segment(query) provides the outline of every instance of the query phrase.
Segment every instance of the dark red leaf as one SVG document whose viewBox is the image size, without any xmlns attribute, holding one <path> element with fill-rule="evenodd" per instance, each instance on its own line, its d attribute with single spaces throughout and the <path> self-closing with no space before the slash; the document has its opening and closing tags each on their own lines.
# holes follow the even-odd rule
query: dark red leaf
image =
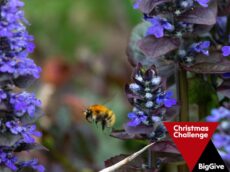
<svg viewBox="0 0 230 172">
<path fill-rule="evenodd" d="M 217 11 L 217 5 L 216 1 L 212 1 L 212 3 L 210 3 L 208 8 L 203 7 L 199 6 L 195 8 L 190 10 L 179 17 L 178 18 L 183 21 L 189 23 L 195 24 L 208 25 L 214 25 L 216 23 Z"/>
<path fill-rule="evenodd" d="M 144 124 L 134 127 L 128 126 L 127 124 L 123 126 L 125 127 L 124 128 L 126 132 L 130 135 L 145 134 L 149 134 L 154 131 L 154 127 L 152 126 L 142 125 Z"/>
<path fill-rule="evenodd" d="M 195 73 L 210 74 L 216 74 L 220 73 L 221 74 L 230 72 L 230 61 L 228 60 L 224 57 L 222 57 L 222 54 L 218 52 L 210 52 L 210 56 L 199 55 L 196 57 L 196 61 L 195 64 L 191 65 L 192 66 L 187 66 L 182 64 L 182 65 L 184 69 Z"/>
<path fill-rule="evenodd" d="M 157 156 L 158 156 L 158 160 L 160 160 L 160 163 L 165 163 L 163 164 L 170 163 L 180 162 L 183 161 L 184 163 L 183 157 L 179 154 L 173 154 L 169 153 L 171 154 L 167 153 L 158 153 Z"/>
<path fill-rule="evenodd" d="M 229 1 L 227 5 L 223 7 L 219 7 L 218 12 L 218 16 L 226 16 L 230 14 L 230 3 Z"/>
<path fill-rule="evenodd" d="M 172 141 L 168 140 L 167 141 L 163 141 L 157 142 L 151 147 L 152 151 L 157 152 L 165 152 L 169 153 L 180 154 L 180 153 L 177 148 L 176 146 Z"/>
<path fill-rule="evenodd" d="M 108 167 L 113 165 L 126 158 L 131 155 L 127 155 L 121 154 L 122 155 L 118 155 L 111 158 L 105 161 L 105 166 Z M 126 167 L 128 166 L 132 166 L 134 168 L 141 168 L 142 165 L 144 161 L 142 158 L 138 157 L 136 158 L 132 161 L 126 165 Z"/>
<path fill-rule="evenodd" d="M 144 163 L 144 159 L 140 156 L 136 158 L 132 161 L 121 167 L 120 169 L 116 170 L 116 172 L 141 172 L 139 171 L 144 172 L 159 172 L 159 170 L 157 169 L 144 169 L 142 168 Z M 109 159 L 105 161 L 105 166 L 108 167 L 109 167 L 117 163 L 131 155 L 127 155 L 121 154 L 122 155 L 118 155 Z"/>
<path fill-rule="evenodd" d="M 148 14 L 151 13 L 152 10 L 157 6 L 166 2 L 169 2 L 173 0 L 142 0 L 139 5 L 139 9 L 144 13 Z"/>
<path fill-rule="evenodd" d="M 194 27 L 194 31 L 191 33 L 197 35 L 201 35 L 206 33 L 210 31 L 212 29 L 213 25 L 204 25 L 198 24 L 200 25 L 195 25 Z"/>
<path fill-rule="evenodd" d="M 153 36 L 149 36 L 145 37 L 139 41 L 138 40 L 138 45 L 143 54 L 149 58 L 156 58 L 164 55 L 178 48 L 179 44 L 179 40 L 178 39 L 174 39 L 165 37 L 161 38 L 156 38 Z"/>
</svg>

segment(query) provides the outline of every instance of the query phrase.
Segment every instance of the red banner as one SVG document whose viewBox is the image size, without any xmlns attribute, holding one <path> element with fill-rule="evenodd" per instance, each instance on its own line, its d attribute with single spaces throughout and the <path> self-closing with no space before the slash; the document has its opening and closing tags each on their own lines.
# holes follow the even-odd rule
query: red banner
<svg viewBox="0 0 230 172">
<path fill-rule="evenodd" d="M 191 172 L 199 159 L 210 140 L 217 127 L 218 123 L 214 122 L 164 122 L 164 124 L 177 147 L 187 164 L 190 170 Z"/>
</svg>

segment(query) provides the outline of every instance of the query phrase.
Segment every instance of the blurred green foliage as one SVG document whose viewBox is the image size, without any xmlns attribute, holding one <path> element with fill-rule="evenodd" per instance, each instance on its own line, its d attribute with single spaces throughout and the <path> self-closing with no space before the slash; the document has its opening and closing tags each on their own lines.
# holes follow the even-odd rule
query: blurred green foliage
<svg viewBox="0 0 230 172">
<path fill-rule="evenodd" d="M 76 52 L 76 47 L 84 45 L 89 46 L 92 51 L 95 52 L 101 51 L 103 44 L 103 36 L 106 31 L 110 29 L 119 29 L 122 22 L 128 27 L 125 29 L 131 29 L 134 25 L 140 21 L 140 14 L 133 10 L 132 5 L 130 1 L 118 0 L 48 0 L 25 0 L 26 5 L 25 8 L 26 15 L 28 19 L 32 24 L 29 29 L 31 34 L 32 32 L 35 37 L 37 46 L 42 50 L 44 55 L 61 54 L 69 58 L 73 58 Z"/>
<path fill-rule="evenodd" d="M 62 56 L 70 62 L 73 68 L 77 65 L 76 61 L 79 57 L 78 50 L 86 47 L 93 55 L 91 57 L 103 57 L 102 61 L 104 66 L 108 65 L 107 62 L 112 61 L 113 67 L 117 70 L 112 71 L 109 67 L 110 73 L 117 73 L 117 71 L 123 71 L 114 66 L 123 67 L 126 60 L 121 58 L 112 58 L 116 56 L 110 56 L 108 60 L 105 52 L 108 51 L 119 43 L 113 40 L 118 34 L 122 38 L 120 42 L 125 44 L 128 43 L 129 35 L 133 27 L 141 21 L 141 14 L 132 9 L 132 0 L 47 0 L 25 0 L 25 13 L 26 17 L 31 24 L 28 31 L 35 37 L 36 51 L 33 55 L 36 61 L 44 63 L 48 57 Z M 51 113 L 51 118 L 55 118 L 51 128 L 44 132 L 44 137 L 43 144 L 51 150 L 46 155 L 52 163 L 53 160 L 62 166 L 65 170 L 73 167 L 70 167 L 72 160 L 75 166 L 81 168 L 86 167 L 88 163 L 83 161 L 88 158 L 81 155 L 91 156 L 94 162 L 96 167 L 102 168 L 106 159 L 118 154 L 133 152 L 137 150 L 143 143 L 135 142 L 126 142 L 110 137 L 108 130 L 103 132 L 100 127 L 93 124 L 83 123 L 74 124 L 71 120 L 71 111 L 65 107 L 57 105 L 56 109 L 57 113 Z M 113 110 L 117 116 L 117 120 L 115 128 L 122 128 L 123 123 L 127 120 L 127 112 L 130 110 L 125 98 L 123 90 L 120 85 L 107 83 L 105 76 L 106 70 L 101 73 L 96 73 L 93 67 L 97 67 L 95 60 L 90 58 L 86 69 L 79 75 L 74 72 L 74 81 L 65 84 L 74 88 L 74 96 L 79 97 L 87 101 L 87 105 L 96 103 L 100 104 L 104 104 Z M 90 139 L 86 144 L 84 139 L 79 136 L 88 136 L 83 132 L 77 135 L 74 133 L 77 127 L 81 129 L 81 125 L 86 126 L 85 132 L 92 131 L 97 138 L 97 145 Z M 95 78 L 96 78 L 107 87 L 110 96 L 106 98 L 97 93 L 96 89 L 92 89 Z M 70 135 L 72 140 L 68 142 L 69 150 L 64 153 L 59 148 L 63 148 L 62 142 L 65 143 L 65 134 Z M 117 54 L 125 55 L 125 49 L 119 47 L 115 51 L 121 51 Z M 70 156 L 69 149 L 75 155 Z M 129 82 L 123 79 L 121 78 L 122 82 Z M 125 75 L 119 73 L 118 76 Z M 68 92 L 68 88 L 63 92 Z M 61 92 L 61 89 L 57 90 L 57 92 Z M 97 64 L 102 62 L 100 60 Z M 69 159 L 68 154 L 71 158 Z"/>
</svg>

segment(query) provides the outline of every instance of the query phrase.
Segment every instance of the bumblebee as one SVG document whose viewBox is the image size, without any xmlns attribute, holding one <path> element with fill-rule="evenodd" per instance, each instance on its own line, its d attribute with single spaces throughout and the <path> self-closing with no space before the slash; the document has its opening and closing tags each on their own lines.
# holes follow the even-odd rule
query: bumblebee
<svg viewBox="0 0 230 172">
<path fill-rule="evenodd" d="M 101 105 L 93 105 L 89 107 L 84 111 L 84 114 L 87 121 L 91 123 L 91 122 L 95 122 L 97 125 L 97 123 L 101 123 L 102 127 L 102 130 L 106 129 L 104 128 L 106 127 L 111 128 L 109 127 L 113 127 L 114 123 L 115 123 L 116 117 L 113 111 L 109 109 L 105 106 Z"/>
</svg>

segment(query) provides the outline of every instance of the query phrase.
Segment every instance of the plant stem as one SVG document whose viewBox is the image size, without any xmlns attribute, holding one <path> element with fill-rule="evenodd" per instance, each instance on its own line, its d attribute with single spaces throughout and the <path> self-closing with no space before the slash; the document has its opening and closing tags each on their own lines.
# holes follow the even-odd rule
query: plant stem
<svg viewBox="0 0 230 172">
<path fill-rule="evenodd" d="M 148 168 L 151 169 L 152 169 L 152 152 L 150 147 L 148 150 Z"/>
<path fill-rule="evenodd" d="M 189 121 L 189 110 L 188 93 L 188 87 L 187 72 L 183 69 L 179 67 L 177 71 L 177 92 L 180 105 L 180 111 L 179 120 L 182 121 Z"/>
<path fill-rule="evenodd" d="M 204 104 L 199 104 L 198 107 L 199 120 L 201 120 L 206 117 L 207 113 L 207 107 L 206 106 L 208 105 Z"/>
<path fill-rule="evenodd" d="M 186 164 L 181 164 L 183 165 L 178 165 L 178 169 L 177 167 L 178 171 L 179 172 L 189 172 L 189 170 Z"/>
</svg>

